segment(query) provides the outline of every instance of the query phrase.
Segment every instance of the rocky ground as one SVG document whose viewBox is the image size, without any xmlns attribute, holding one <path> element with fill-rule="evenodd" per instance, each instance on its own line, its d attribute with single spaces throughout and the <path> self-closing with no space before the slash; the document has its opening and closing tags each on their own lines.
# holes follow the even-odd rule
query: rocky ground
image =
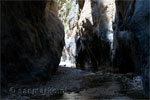
<svg viewBox="0 0 150 100">
<path fill-rule="evenodd" d="M 9 87 L 9 95 L 2 99 L 8 99 L 8 98 L 21 100 L 38 99 L 42 99 L 40 98 L 47 99 L 51 99 L 70 100 L 82 100 L 101 99 L 110 99 L 115 100 L 122 99 L 126 100 L 141 99 L 147 99 L 144 96 L 143 88 L 142 84 L 141 77 L 135 75 L 131 73 L 125 74 L 118 74 L 106 72 L 101 71 L 93 73 L 94 72 L 88 72 L 77 69 L 64 67 L 59 67 L 57 73 L 53 76 L 51 80 L 47 82 L 43 82 L 39 84 L 29 85 L 16 85 L 10 84 Z"/>
</svg>

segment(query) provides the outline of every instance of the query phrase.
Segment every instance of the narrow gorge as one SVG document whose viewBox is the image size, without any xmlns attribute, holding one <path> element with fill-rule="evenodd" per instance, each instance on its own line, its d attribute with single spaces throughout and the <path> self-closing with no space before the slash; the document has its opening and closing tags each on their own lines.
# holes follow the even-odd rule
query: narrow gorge
<svg viewBox="0 0 150 100">
<path fill-rule="evenodd" d="M 1 68 L 1 100 L 30 100 L 34 99 L 59 100 L 104 100 L 108 99 L 115 100 L 121 100 L 150 99 L 150 90 L 150 45 L 150 28 L 149 24 L 150 20 L 150 0 L 60 0 L 14 1 L 8 1 L 2 0 L 0 6 L 1 4 Z"/>
</svg>

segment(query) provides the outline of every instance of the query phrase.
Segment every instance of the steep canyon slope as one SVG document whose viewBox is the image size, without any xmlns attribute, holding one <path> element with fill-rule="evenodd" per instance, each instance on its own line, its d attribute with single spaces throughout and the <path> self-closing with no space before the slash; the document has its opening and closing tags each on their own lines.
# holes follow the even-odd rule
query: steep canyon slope
<svg viewBox="0 0 150 100">
<path fill-rule="evenodd" d="M 51 77 L 51 75 L 55 73 L 59 65 L 61 54 L 64 44 L 64 28 L 61 22 L 57 16 L 57 5 L 55 1 L 40 1 L 36 2 L 32 1 L 3 1 L 1 2 L 2 8 L 1 19 L 2 23 L 1 46 L 1 51 L 2 61 L 1 70 L 2 86 L 5 86 L 10 82 L 27 84 L 31 84 L 33 82 L 48 81 Z"/>
<path fill-rule="evenodd" d="M 121 73 L 122 72 L 135 72 L 143 77 L 143 84 L 147 95 L 149 95 L 150 84 L 149 80 L 150 72 L 150 24 L 150 1 L 146 0 L 134 0 L 124 1 L 116 0 L 116 6 L 117 10 L 116 15 L 116 21 L 114 37 L 114 47 L 115 51 L 114 58 L 114 66 L 119 67 Z"/>
<path fill-rule="evenodd" d="M 64 62 L 68 59 L 75 64 L 76 68 L 92 71 L 91 70 L 95 71 L 99 70 L 104 69 L 115 72 L 124 73 L 132 72 L 143 77 L 143 83 L 145 90 L 148 96 L 149 90 L 149 80 L 150 52 L 149 40 L 150 36 L 149 21 L 149 15 L 150 11 L 149 4 L 150 2 L 147 0 L 130 0 L 124 1 L 126 0 L 72 0 L 68 10 L 64 9 L 65 10 L 60 10 L 68 14 L 59 14 L 67 16 L 60 19 L 66 24 L 65 31 L 66 31 L 65 36 L 65 41 L 66 43 L 62 58 Z M 72 64 L 62 63 L 67 66 L 72 66 Z M 64 4 L 69 4 L 70 2 L 66 0 Z M 64 8 L 69 6 L 61 6 Z"/>
<path fill-rule="evenodd" d="M 31 84 L 38 88 L 49 87 L 54 88 L 57 90 L 66 89 L 67 95 L 69 95 L 68 92 L 76 92 L 75 95 L 84 96 L 84 99 L 89 96 L 93 98 L 105 98 L 103 99 L 117 98 L 120 96 L 124 98 L 127 94 L 123 91 L 131 92 L 129 94 L 137 98 L 138 93 L 143 95 L 143 87 L 148 98 L 149 94 L 150 62 L 150 31 L 149 27 L 150 9 L 148 0 L 55 0 L 46 0 L 44 1 L 2 1 L 1 20 L 2 25 L 1 38 L 1 54 L 2 58 L 1 65 L 1 72 L 2 86 L 5 92 L 6 87 L 14 86 L 16 89 L 25 86 L 34 88 Z M 35 95 L 29 94 L 29 100 L 33 95 L 33 98 L 50 98 L 53 94 L 44 95 L 38 94 Z M 58 69 L 59 64 L 65 66 L 74 68 L 61 67 Z M 57 98 L 57 93 L 53 93 Z M 19 98 L 18 94 L 13 93 Z M 146 96 L 138 96 L 141 98 Z M 13 96 L 10 92 L 9 95 Z M 8 84 L 13 83 L 15 84 Z"/>
</svg>

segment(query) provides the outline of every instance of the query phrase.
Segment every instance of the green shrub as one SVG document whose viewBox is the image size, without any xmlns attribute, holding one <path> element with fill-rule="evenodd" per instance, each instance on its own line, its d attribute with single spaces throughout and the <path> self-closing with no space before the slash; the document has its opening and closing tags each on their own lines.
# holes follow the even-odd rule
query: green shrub
<svg viewBox="0 0 150 100">
<path fill-rule="evenodd" d="M 72 5 L 72 0 L 71 1 L 66 3 L 66 11 L 67 17 L 71 9 Z"/>
</svg>

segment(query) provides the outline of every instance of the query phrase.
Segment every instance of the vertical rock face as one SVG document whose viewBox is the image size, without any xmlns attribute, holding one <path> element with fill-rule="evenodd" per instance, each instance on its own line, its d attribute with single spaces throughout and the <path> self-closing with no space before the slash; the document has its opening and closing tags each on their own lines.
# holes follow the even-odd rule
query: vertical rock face
<svg viewBox="0 0 150 100">
<path fill-rule="evenodd" d="M 125 1 L 121 1 L 117 0 L 116 2 L 117 16 L 117 24 L 115 28 L 116 32 L 114 35 L 114 46 L 115 50 L 114 65 L 119 67 L 122 72 L 129 72 L 129 71 L 133 72 L 133 71 L 138 73 L 142 75 L 143 77 L 143 82 L 147 96 L 149 93 L 149 82 L 150 70 L 149 72 L 150 64 L 150 48 L 149 39 L 150 37 L 149 20 L 150 9 L 149 4 L 150 2 L 146 0 L 137 0 Z"/>
<path fill-rule="evenodd" d="M 77 53 L 76 60 L 78 69 L 79 68 L 86 69 L 91 70 L 89 69 L 95 70 L 99 67 L 105 65 L 107 66 L 110 62 L 110 54 L 111 44 L 113 39 L 113 35 L 112 24 L 114 13 L 115 11 L 114 0 L 111 1 L 107 0 L 85 0 L 83 8 L 84 9 L 80 8 L 81 13 L 80 14 L 78 24 L 78 30 L 79 30 L 77 34 L 79 38 L 77 38 Z"/>
<path fill-rule="evenodd" d="M 63 26 L 59 20 L 57 16 L 57 9 L 56 2 L 52 1 L 47 1 L 49 2 L 42 1 L 34 2 L 28 1 L 22 2 L 17 1 L 15 2 L 2 2 L 2 12 L 1 17 L 2 25 L 1 44 L 2 66 L 2 81 L 8 82 L 12 82 L 21 81 L 31 83 L 29 82 L 44 81 L 49 80 L 49 79 L 53 73 L 57 70 L 60 60 L 61 54 L 64 44 L 64 31 Z"/>
<path fill-rule="evenodd" d="M 66 45 L 64 51 L 64 56 L 62 57 L 64 61 L 69 58 L 69 60 L 71 60 L 75 63 L 77 68 L 86 69 L 94 69 L 98 67 L 99 66 L 108 64 L 110 61 L 110 49 L 112 45 L 113 37 L 112 22 L 115 12 L 115 4 L 114 0 L 73 0 L 71 8 L 67 17 L 68 23 L 66 26 L 66 37 L 65 35 Z M 66 56 L 70 55 L 69 56 L 69 57 Z M 64 20 L 66 19 L 61 19 Z"/>
<path fill-rule="evenodd" d="M 76 47 L 76 43 L 75 39 L 76 31 L 74 28 L 75 25 L 76 27 L 76 21 L 78 21 L 79 7 L 79 5 L 78 5 L 76 0 L 60 0 L 59 5 L 60 9 L 59 7 L 59 16 L 63 23 L 65 27 L 65 46 L 63 51 L 61 60 L 60 65 L 66 65 L 68 67 L 75 67 L 75 63 Z"/>
<path fill-rule="evenodd" d="M 65 22 L 66 36 L 65 35 L 66 44 L 63 55 L 62 60 L 67 61 L 73 61 L 76 65 L 77 68 L 86 69 L 88 70 L 101 68 L 102 66 L 107 67 L 112 62 L 113 68 L 119 68 L 119 72 L 121 73 L 134 72 L 143 76 L 143 83 L 147 94 L 149 90 L 149 62 L 150 57 L 149 50 L 150 52 L 149 40 L 150 36 L 149 23 L 149 12 L 150 14 L 149 5 L 149 1 L 145 0 L 115 0 L 100 0 L 74 0 L 69 2 L 73 3 L 71 6 L 67 6 L 68 10 L 64 11 L 66 13 L 61 15 L 67 15 L 66 20 L 63 16 Z M 65 0 L 66 4 L 61 8 L 67 7 L 65 5 L 69 5 L 67 0 Z M 115 13 L 116 15 L 116 20 L 113 24 Z"/>
</svg>

